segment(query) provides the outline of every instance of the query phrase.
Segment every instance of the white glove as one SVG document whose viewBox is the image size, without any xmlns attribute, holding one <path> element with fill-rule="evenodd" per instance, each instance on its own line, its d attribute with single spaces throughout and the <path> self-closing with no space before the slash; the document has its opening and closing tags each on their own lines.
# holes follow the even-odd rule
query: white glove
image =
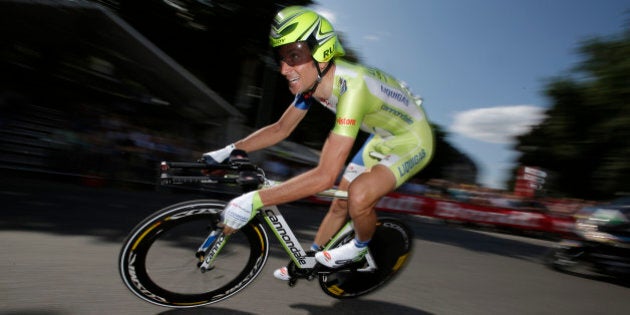
<svg viewBox="0 0 630 315">
<path fill-rule="evenodd" d="M 258 209 L 262 207 L 263 205 L 259 195 L 257 191 L 252 191 L 234 199 L 229 202 L 222 214 L 223 218 L 223 223 L 233 229 L 239 229 L 249 222 L 253 217 Z"/>
<path fill-rule="evenodd" d="M 234 144 L 231 144 L 221 149 L 209 152 L 203 154 L 202 157 L 204 161 L 209 164 L 213 164 L 213 162 L 217 164 L 221 163 L 229 157 L 232 151 L 236 148 Z"/>
</svg>

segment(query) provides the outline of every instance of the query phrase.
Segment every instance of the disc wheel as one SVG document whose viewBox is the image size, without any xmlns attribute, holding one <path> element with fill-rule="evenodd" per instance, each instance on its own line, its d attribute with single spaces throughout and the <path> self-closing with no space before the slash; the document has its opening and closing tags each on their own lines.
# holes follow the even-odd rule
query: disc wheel
<svg viewBox="0 0 630 315">
<path fill-rule="evenodd" d="M 410 229 L 397 219 L 389 218 L 381 218 L 377 223 L 377 228 L 368 246 L 371 254 L 377 265 L 377 270 L 367 272 L 355 270 L 365 264 L 365 260 L 346 268 L 342 268 L 328 274 L 324 273 L 320 274 L 319 279 L 320 286 L 327 295 L 340 299 L 353 298 L 367 294 L 383 286 L 394 278 L 405 265 L 410 257 L 413 243 L 413 238 Z M 337 242 L 333 247 L 338 247 L 354 239 L 354 233 L 350 233 Z"/>
</svg>

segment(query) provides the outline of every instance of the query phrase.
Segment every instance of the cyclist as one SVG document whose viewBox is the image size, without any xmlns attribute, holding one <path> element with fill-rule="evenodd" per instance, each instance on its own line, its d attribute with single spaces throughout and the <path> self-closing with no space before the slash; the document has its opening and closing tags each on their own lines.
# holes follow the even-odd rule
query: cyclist
<svg viewBox="0 0 630 315">
<path fill-rule="evenodd" d="M 230 201 L 224 212 L 224 231 L 229 234 L 244 226 L 260 207 L 296 201 L 332 187 L 345 164 L 360 129 L 372 133 L 361 149 L 346 167 L 338 188 L 348 191 L 348 201 L 334 199 L 318 230 L 312 248 L 319 263 L 334 268 L 359 259 L 367 252 L 367 246 L 375 230 L 377 217 L 374 208 L 379 199 L 397 188 L 428 164 L 434 151 L 433 133 L 422 107 L 422 100 L 410 92 L 403 83 L 376 69 L 348 62 L 341 58 L 345 53 L 331 24 L 323 17 L 303 7 L 291 6 L 278 12 L 272 24 L 270 41 L 278 59 L 280 72 L 288 80 L 288 89 L 296 97 L 277 121 L 222 149 L 206 153 L 202 157 L 209 162 L 223 162 L 235 148 L 249 152 L 271 146 L 287 138 L 305 116 L 310 105 L 320 103 L 336 113 L 336 121 L 322 148 L 318 165 L 312 169 L 276 186 L 249 192 Z M 329 251 L 318 251 L 346 221 L 348 215 L 352 218 L 356 234 L 354 241 Z M 273 272 L 277 279 L 289 280 L 285 266 Z M 385 156 L 380 161 L 368 156 L 372 150 Z"/>
</svg>

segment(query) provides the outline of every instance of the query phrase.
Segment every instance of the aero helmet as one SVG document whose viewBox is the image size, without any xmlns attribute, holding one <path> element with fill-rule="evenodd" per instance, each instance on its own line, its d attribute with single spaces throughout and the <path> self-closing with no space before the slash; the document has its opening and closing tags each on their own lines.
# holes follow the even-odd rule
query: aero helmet
<svg viewBox="0 0 630 315">
<path fill-rule="evenodd" d="M 329 21 L 313 11 L 300 6 L 290 6 L 278 12 L 272 24 L 270 35 L 270 41 L 273 48 L 300 41 L 306 42 L 311 50 L 313 58 L 318 62 L 329 62 L 333 57 L 346 55 L 340 43 L 337 35 Z"/>
</svg>

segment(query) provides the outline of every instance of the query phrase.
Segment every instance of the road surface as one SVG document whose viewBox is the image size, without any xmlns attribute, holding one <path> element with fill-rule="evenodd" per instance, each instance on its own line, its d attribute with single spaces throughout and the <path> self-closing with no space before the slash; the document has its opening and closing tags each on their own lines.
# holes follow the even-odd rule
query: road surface
<svg viewBox="0 0 630 315">
<path fill-rule="evenodd" d="M 0 265 L 0 314 L 35 314 L 54 315 L 77 314 L 302 314 L 624 314 L 630 314 L 630 288 L 616 282 L 564 274 L 550 270 L 541 264 L 541 257 L 550 245 L 550 241 L 452 226 L 409 215 L 403 216 L 415 233 L 414 253 L 406 270 L 388 286 L 363 298 L 350 300 L 335 300 L 321 292 L 317 282 L 302 281 L 292 288 L 273 278 L 272 271 L 288 260 L 274 239 L 272 254 L 261 276 L 249 287 L 232 298 L 214 305 L 192 309 L 175 310 L 152 305 L 137 298 L 124 287 L 117 270 L 118 251 L 125 234 L 146 215 L 166 205 L 199 196 L 127 189 L 87 187 L 74 184 L 37 180 L 14 180 L 6 177 L 0 188 L 1 215 L 0 220 L 0 248 L 3 256 Z M 298 205 L 286 206 L 283 213 L 307 247 L 315 230 L 326 209 L 320 206 Z"/>
</svg>

